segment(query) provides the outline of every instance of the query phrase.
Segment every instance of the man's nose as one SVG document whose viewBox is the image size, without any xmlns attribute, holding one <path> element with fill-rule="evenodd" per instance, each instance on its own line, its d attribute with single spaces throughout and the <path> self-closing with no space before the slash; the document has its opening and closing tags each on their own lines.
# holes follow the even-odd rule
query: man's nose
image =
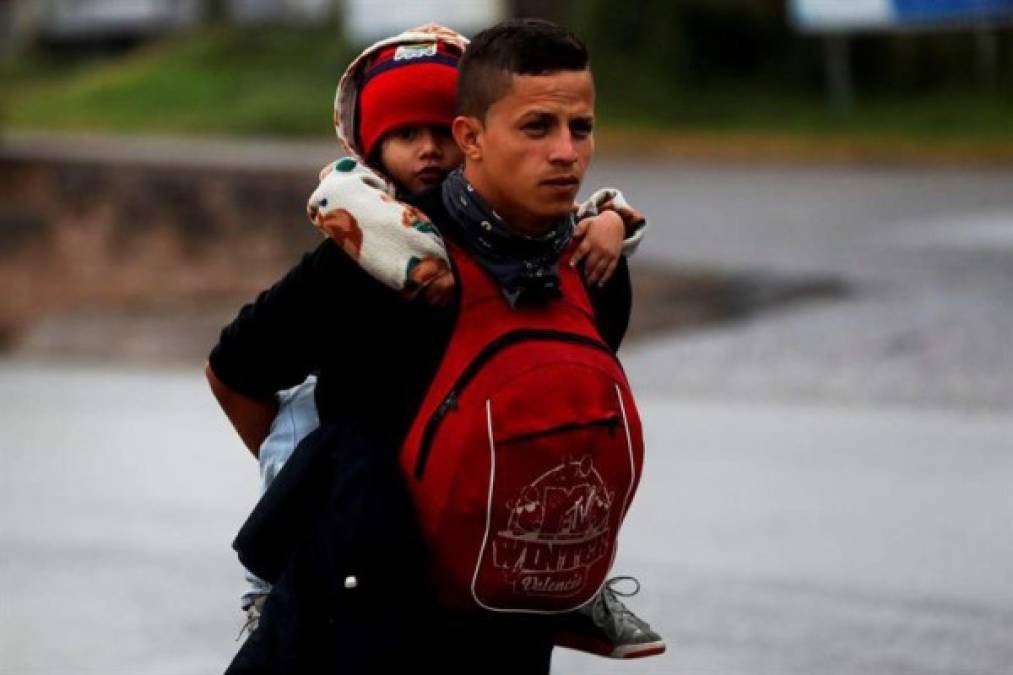
<svg viewBox="0 0 1013 675">
<path fill-rule="evenodd" d="M 578 162 L 579 156 L 574 137 L 570 131 L 565 129 L 557 135 L 552 146 L 549 159 L 554 163 L 565 164 L 569 165 Z"/>
</svg>

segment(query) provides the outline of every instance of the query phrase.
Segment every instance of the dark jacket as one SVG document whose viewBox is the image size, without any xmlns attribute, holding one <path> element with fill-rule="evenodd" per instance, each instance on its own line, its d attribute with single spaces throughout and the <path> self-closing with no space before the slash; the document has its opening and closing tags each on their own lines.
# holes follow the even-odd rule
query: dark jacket
<svg viewBox="0 0 1013 675">
<path fill-rule="evenodd" d="M 258 505 L 236 541 L 245 565 L 276 584 L 265 606 L 261 625 L 237 653 L 228 673 L 387 673 L 409 668 L 447 672 L 548 673 L 552 645 L 550 621 L 530 617 L 458 616 L 437 606 L 424 573 L 424 553 L 396 464 L 396 454 L 448 343 L 456 307 L 437 310 L 420 302 L 409 302 L 367 275 L 328 239 L 226 326 L 209 360 L 218 378 L 241 393 L 263 397 L 301 382 L 311 371 L 319 374 L 316 398 L 322 426 L 304 439 Z M 628 323 L 630 304 L 629 272 L 623 262 L 608 285 L 590 292 L 602 337 L 617 349 Z M 437 224 L 448 218 L 436 190 L 416 203 Z"/>
</svg>

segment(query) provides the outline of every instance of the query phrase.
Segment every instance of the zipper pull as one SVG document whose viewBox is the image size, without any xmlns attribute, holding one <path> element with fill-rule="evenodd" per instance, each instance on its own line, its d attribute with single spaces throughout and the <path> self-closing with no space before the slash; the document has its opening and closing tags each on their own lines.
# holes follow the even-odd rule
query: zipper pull
<svg viewBox="0 0 1013 675">
<path fill-rule="evenodd" d="M 456 391 L 451 391 L 441 403 L 437 409 L 436 414 L 439 418 L 443 418 L 451 409 L 456 409 L 458 404 L 458 396 Z"/>
</svg>

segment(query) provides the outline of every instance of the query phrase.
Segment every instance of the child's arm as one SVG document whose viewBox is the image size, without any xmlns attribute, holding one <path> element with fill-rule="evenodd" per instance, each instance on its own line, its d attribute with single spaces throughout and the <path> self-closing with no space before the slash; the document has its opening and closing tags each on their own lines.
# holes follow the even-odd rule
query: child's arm
<svg viewBox="0 0 1013 675">
<path fill-rule="evenodd" d="M 330 238 L 368 273 L 386 285 L 410 298 L 423 293 L 429 302 L 440 304 L 448 298 L 452 282 L 446 250 L 441 237 L 427 216 L 419 210 L 395 200 L 393 187 L 373 171 L 347 156 L 327 166 L 321 171 L 320 184 L 310 197 L 307 207 L 309 218 L 323 235 Z"/>
<path fill-rule="evenodd" d="M 208 363 L 205 368 L 205 374 L 213 394 L 245 445 L 254 456 L 258 457 L 261 444 L 268 434 L 273 420 L 278 412 L 278 402 L 274 399 L 257 399 L 242 393 L 225 384 L 215 373 Z"/>
<path fill-rule="evenodd" d="M 604 284 L 613 274 L 618 263 L 619 255 L 631 256 L 643 238 L 647 225 L 646 219 L 626 202 L 621 192 L 610 187 L 596 191 L 586 202 L 579 205 L 577 209 L 578 222 L 574 236 L 584 238 L 571 260 L 571 265 L 577 265 L 583 258 L 585 266 L 585 275 L 588 283 Z"/>
</svg>

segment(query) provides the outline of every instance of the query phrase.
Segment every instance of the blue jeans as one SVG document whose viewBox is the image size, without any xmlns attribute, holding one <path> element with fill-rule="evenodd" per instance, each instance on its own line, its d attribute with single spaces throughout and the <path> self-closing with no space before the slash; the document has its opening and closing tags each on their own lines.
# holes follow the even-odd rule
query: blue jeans
<svg viewBox="0 0 1013 675">
<path fill-rule="evenodd" d="M 259 462 L 262 496 L 301 440 L 320 425 L 314 397 L 317 377 L 310 375 L 303 384 L 278 393 L 279 410 L 271 426 L 270 432 L 259 448 Z M 245 577 L 250 585 L 242 597 L 241 604 L 244 609 L 251 604 L 256 597 L 270 592 L 272 585 L 247 570 Z"/>
</svg>

